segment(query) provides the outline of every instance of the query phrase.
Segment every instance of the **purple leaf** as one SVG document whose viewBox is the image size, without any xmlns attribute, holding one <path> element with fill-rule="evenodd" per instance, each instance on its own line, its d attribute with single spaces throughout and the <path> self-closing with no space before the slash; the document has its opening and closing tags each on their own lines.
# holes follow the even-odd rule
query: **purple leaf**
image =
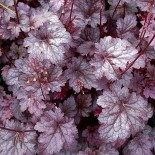
<svg viewBox="0 0 155 155">
<path fill-rule="evenodd" d="M 73 119 L 70 119 L 66 117 L 64 117 L 64 115 L 59 108 L 58 108 L 53 111 L 49 111 L 45 112 L 43 116 L 41 118 L 40 122 L 39 122 L 35 125 L 35 129 L 42 133 L 40 135 L 38 140 L 39 142 L 39 149 L 41 153 L 46 154 L 58 153 L 59 151 L 65 147 L 70 147 L 71 144 L 74 143 L 75 139 L 77 136 L 77 130 L 73 122 L 74 122 Z"/>
<path fill-rule="evenodd" d="M 111 86 L 111 91 L 109 90 L 103 92 L 103 95 L 99 96 L 97 100 L 97 104 L 103 108 L 101 113 L 98 118 L 101 124 L 99 131 L 101 138 L 105 139 L 106 142 L 115 142 L 119 140 L 124 140 L 130 136 L 131 134 L 134 135 L 145 127 L 146 121 L 151 117 L 153 113 L 152 109 L 144 98 L 138 94 L 137 95 L 134 91 L 133 93 L 129 93 L 129 91 L 126 87 L 122 87 L 118 84 L 116 83 Z"/>
</svg>

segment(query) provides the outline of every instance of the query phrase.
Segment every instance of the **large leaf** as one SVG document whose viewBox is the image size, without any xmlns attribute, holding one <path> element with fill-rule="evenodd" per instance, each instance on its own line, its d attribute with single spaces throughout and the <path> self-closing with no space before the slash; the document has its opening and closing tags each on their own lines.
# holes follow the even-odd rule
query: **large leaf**
<svg viewBox="0 0 155 155">
<path fill-rule="evenodd" d="M 73 119 L 69 119 L 66 117 L 64 117 L 64 115 L 59 108 L 58 108 L 53 111 L 48 111 L 44 113 L 44 116 L 42 116 L 40 122 L 39 122 L 35 125 L 35 129 L 42 133 L 40 135 L 38 141 L 39 139 L 39 149 L 41 153 L 46 154 L 58 153 L 64 147 L 65 147 L 69 148 L 75 141 L 75 139 L 77 135 L 77 130 L 73 122 L 74 122 Z"/>
<path fill-rule="evenodd" d="M 131 134 L 133 135 L 145 127 L 146 122 L 152 115 L 152 109 L 148 104 L 146 100 L 138 94 L 134 93 L 134 92 L 130 94 L 127 88 L 126 87 L 120 88 L 122 87 L 118 85 L 120 84 L 113 84 L 111 88 L 111 91 L 104 91 L 102 95 L 98 97 L 97 104 L 99 105 L 103 108 L 101 113 L 98 118 L 101 124 L 100 128 L 99 129 L 100 136 L 108 142 L 115 142 L 119 140 L 124 140 L 130 136 Z"/>
</svg>

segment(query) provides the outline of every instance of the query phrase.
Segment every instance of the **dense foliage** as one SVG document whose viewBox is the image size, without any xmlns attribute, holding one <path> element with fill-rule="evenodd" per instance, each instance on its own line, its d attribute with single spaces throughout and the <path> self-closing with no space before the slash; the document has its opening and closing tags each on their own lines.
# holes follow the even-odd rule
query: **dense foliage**
<svg viewBox="0 0 155 155">
<path fill-rule="evenodd" d="M 0 155 L 120 155 L 151 155 L 155 154 L 155 75 L 155 0 L 0 0 L 0 65 L 1 69 L 0 84 Z"/>
</svg>

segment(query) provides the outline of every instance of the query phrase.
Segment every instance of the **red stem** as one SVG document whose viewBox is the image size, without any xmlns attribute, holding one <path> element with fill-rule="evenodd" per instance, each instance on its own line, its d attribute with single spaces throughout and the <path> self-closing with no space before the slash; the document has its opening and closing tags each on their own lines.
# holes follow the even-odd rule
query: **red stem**
<svg viewBox="0 0 155 155">
<path fill-rule="evenodd" d="M 140 39 L 140 40 L 136 46 L 136 49 L 138 47 L 143 40 L 146 32 L 146 29 L 143 29 L 146 27 L 150 24 L 152 17 L 152 15 L 150 14 L 148 14 L 145 19 L 145 22 L 143 26 L 142 31 L 139 37 Z M 147 17 L 148 19 L 149 17 L 148 22 L 147 21 Z M 149 15 L 151 16 L 148 16 Z M 147 23 L 147 26 L 146 25 Z"/>
<path fill-rule="evenodd" d="M 0 129 L 9 131 L 18 132 L 34 132 L 36 130 L 16 130 L 3 127 L 0 127 Z"/>
<path fill-rule="evenodd" d="M 127 72 L 128 70 L 129 69 L 130 69 L 137 59 L 144 54 L 147 50 L 147 49 L 151 43 L 154 39 L 155 37 L 155 33 L 147 45 L 137 56 L 128 66 L 121 74 L 121 76 Z"/>
<path fill-rule="evenodd" d="M 140 45 L 144 38 L 144 36 L 146 32 L 147 31 L 144 32 L 142 37 L 138 43 L 135 48 L 136 48 Z"/>
<path fill-rule="evenodd" d="M 38 76 L 38 81 L 40 86 L 41 92 L 45 102 L 46 102 L 46 99 L 44 94 L 43 91 L 42 87 L 39 76 L 36 70 L 37 78 Z"/>
<path fill-rule="evenodd" d="M 18 13 L 16 0 L 14 0 L 14 6 L 16 15 L 17 23 L 20 24 L 19 20 L 19 16 Z M 17 0 L 17 1 L 18 1 L 19 0 Z"/>
<path fill-rule="evenodd" d="M 112 20 L 113 18 L 115 13 L 121 1 L 122 0 L 119 0 L 119 1 L 116 6 L 112 15 Z"/>
<path fill-rule="evenodd" d="M 72 4 L 70 14 L 69 19 L 69 23 L 71 21 L 72 15 L 73 10 L 74 0 L 72 0 Z"/>
<path fill-rule="evenodd" d="M 45 96 L 43 92 L 42 86 L 40 81 L 40 77 L 39 76 L 36 68 L 35 69 L 35 73 L 36 71 L 38 81 L 40 86 L 41 92 L 44 99 L 45 103 L 47 103 L 46 100 Z M 35 68 L 37 65 L 35 62 L 35 64 Z"/>
<path fill-rule="evenodd" d="M 144 22 L 143 28 L 141 34 L 140 35 L 139 38 L 141 38 L 143 40 L 143 37 L 145 35 L 146 29 L 144 30 L 145 27 L 147 27 L 149 24 L 152 18 L 152 14 L 151 11 L 152 11 L 152 6 L 154 2 L 154 0 L 150 3 L 150 6 L 149 6 L 149 11 L 146 17 Z M 148 22 L 147 21 L 148 21 Z M 147 25 L 147 26 L 146 25 Z M 145 31 L 145 32 L 144 32 Z M 139 43 L 138 43 L 139 44 Z"/>
<path fill-rule="evenodd" d="M 3 50 L 0 46 L 0 50 L 6 58 L 10 63 L 11 64 L 16 68 L 15 64 L 14 64 L 8 56 Z"/>
<path fill-rule="evenodd" d="M 102 17 L 103 5 L 102 0 L 100 0 L 100 37 L 102 37 L 103 30 L 102 27 Z"/>
<path fill-rule="evenodd" d="M 124 3 L 123 6 L 123 18 L 125 18 L 126 12 L 126 3 Z"/>
</svg>

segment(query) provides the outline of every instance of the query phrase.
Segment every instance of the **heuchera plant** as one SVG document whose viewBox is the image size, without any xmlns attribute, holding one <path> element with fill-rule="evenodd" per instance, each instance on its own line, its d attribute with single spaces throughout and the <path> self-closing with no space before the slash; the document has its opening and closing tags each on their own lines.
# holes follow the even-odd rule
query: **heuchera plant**
<svg viewBox="0 0 155 155">
<path fill-rule="evenodd" d="M 155 149 L 155 61 L 155 0 L 0 0 L 0 67 L 1 71 L 0 80 L 0 155 L 155 155 Z"/>
</svg>

